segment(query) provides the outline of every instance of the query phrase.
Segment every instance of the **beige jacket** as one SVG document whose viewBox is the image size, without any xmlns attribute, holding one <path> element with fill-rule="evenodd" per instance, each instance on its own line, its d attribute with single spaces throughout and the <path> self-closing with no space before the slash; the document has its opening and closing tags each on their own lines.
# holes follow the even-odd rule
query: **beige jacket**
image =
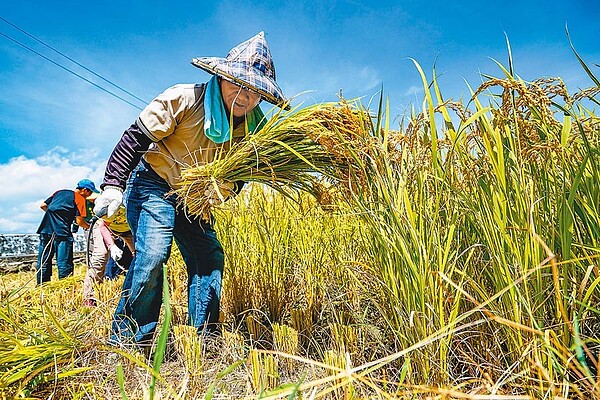
<svg viewBox="0 0 600 400">
<path fill-rule="evenodd" d="M 191 165 L 212 162 L 219 150 L 228 150 L 231 142 L 216 144 L 206 137 L 204 133 L 204 110 L 203 105 L 205 88 L 205 84 L 180 84 L 169 88 L 152 101 L 142 112 L 138 119 L 138 125 L 150 139 L 154 142 L 143 157 L 156 173 L 166 181 L 174 189 L 180 185 L 181 168 Z M 233 132 L 233 141 L 237 141 L 245 135 L 245 124 L 240 124 Z"/>
</svg>

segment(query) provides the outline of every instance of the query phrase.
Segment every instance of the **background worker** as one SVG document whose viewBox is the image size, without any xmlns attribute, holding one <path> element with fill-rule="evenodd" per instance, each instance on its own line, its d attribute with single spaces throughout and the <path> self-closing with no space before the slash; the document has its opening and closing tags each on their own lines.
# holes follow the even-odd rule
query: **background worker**
<svg viewBox="0 0 600 400">
<path fill-rule="evenodd" d="M 262 99 L 281 106 L 287 102 L 275 80 L 275 70 L 264 34 L 260 33 L 232 49 L 225 58 L 205 57 L 192 60 L 194 65 L 214 75 L 207 84 L 182 84 L 171 87 L 154 99 L 141 113 L 136 121 L 126 130 L 110 156 L 102 185 L 103 191 L 96 201 L 95 211 L 107 206 L 109 216 L 120 206 L 127 182 L 126 205 L 127 219 L 134 235 L 135 257 L 124 280 L 121 297 L 113 318 L 111 340 L 115 344 L 133 343 L 139 346 L 150 345 L 160 312 L 163 278 L 162 266 L 169 258 L 173 238 L 177 244 L 187 268 L 188 278 L 188 323 L 196 327 L 199 333 L 205 329 L 213 333 L 218 322 L 222 276 L 224 261 L 223 250 L 210 221 L 188 216 L 177 204 L 177 198 L 169 193 L 180 184 L 181 167 L 200 161 L 211 162 L 218 151 L 255 130 L 263 119 L 263 114 L 258 105 Z M 241 189 L 242 183 L 220 195 L 225 198 Z"/>
<path fill-rule="evenodd" d="M 133 259 L 133 255 L 127 245 L 120 236 L 114 238 L 115 246 L 122 250 L 122 256 L 118 259 L 116 261 L 113 257 L 109 257 L 106 265 L 105 274 L 105 279 L 115 279 L 119 276 L 127 271 Z"/>
<path fill-rule="evenodd" d="M 112 217 L 103 216 L 103 221 L 112 234 L 114 241 L 114 247 L 110 248 L 111 254 L 106 267 L 105 277 L 111 279 L 115 278 L 124 271 L 127 271 L 135 255 L 133 236 L 127 221 L 125 209 L 122 205 Z"/>
<path fill-rule="evenodd" d="M 115 243 L 114 237 L 121 235 L 132 253 L 134 248 L 131 232 L 126 220 L 125 209 L 122 205 L 113 216 L 109 218 L 104 216 L 96 221 L 90 223 L 92 226 L 89 240 L 88 257 L 88 264 L 83 286 L 83 295 L 84 305 L 88 307 L 96 306 L 98 300 L 95 295 L 94 290 L 94 285 L 99 284 L 103 281 L 105 277 L 106 267 L 109 257 L 117 261 L 122 258 L 123 252 Z"/>
<path fill-rule="evenodd" d="M 45 213 L 37 232 L 40 236 L 40 240 L 36 275 L 38 284 L 50 281 L 52 273 L 52 260 L 55 253 L 59 280 L 72 274 L 74 269 L 73 258 L 73 238 L 71 226 L 73 220 L 86 230 L 89 225 L 85 220 L 86 215 L 85 199 L 98 190 L 90 179 L 84 179 L 78 182 L 75 190 L 66 189 L 58 190 L 42 203 L 40 207 Z"/>
<path fill-rule="evenodd" d="M 112 242 L 116 243 L 118 238 L 122 241 L 132 255 L 135 253 L 132 233 L 126 218 L 126 209 L 122 204 L 113 215 L 109 217 L 108 215 L 103 216 L 100 222 L 103 227 L 103 237 L 106 237 L 106 233 L 109 231 Z M 118 261 L 122 258 L 123 254 L 119 246 L 114 248 L 110 246 L 111 259 Z"/>
</svg>

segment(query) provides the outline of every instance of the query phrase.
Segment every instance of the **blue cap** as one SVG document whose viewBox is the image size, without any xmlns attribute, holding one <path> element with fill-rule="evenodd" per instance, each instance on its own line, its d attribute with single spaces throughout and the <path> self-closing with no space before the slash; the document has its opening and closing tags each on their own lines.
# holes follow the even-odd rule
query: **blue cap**
<svg viewBox="0 0 600 400">
<path fill-rule="evenodd" d="M 79 189 L 88 189 L 95 193 L 99 193 L 99 192 L 96 188 L 94 182 L 88 179 L 83 179 L 79 181 L 76 188 Z"/>
</svg>

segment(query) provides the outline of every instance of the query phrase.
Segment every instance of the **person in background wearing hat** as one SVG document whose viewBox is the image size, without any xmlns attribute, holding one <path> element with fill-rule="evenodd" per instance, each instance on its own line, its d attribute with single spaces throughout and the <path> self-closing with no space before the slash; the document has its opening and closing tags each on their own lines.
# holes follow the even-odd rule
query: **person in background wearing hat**
<svg viewBox="0 0 600 400">
<path fill-rule="evenodd" d="M 42 203 L 39 207 L 46 212 L 37 231 L 40 236 L 40 240 L 36 275 L 38 284 L 50 281 L 52 273 L 52 262 L 55 252 L 59 280 L 73 274 L 74 269 L 73 258 L 73 237 L 71 227 L 73 219 L 80 226 L 87 230 L 89 224 L 85 221 L 86 213 L 85 199 L 98 190 L 90 179 L 84 179 L 78 182 L 75 190 L 66 189 L 58 190 Z"/>
<path fill-rule="evenodd" d="M 162 266 L 169 259 L 173 238 L 186 264 L 188 276 L 188 323 L 201 332 L 215 333 L 217 329 L 224 258 L 223 250 L 210 221 L 189 216 L 181 209 L 171 191 L 179 186 L 182 166 L 202 161 L 211 162 L 217 152 L 259 128 L 264 116 L 259 106 L 262 99 L 281 107 L 290 108 L 275 78 L 275 70 L 264 32 L 260 33 L 230 50 L 226 58 L 206 57 L 193 59 L 192 64 L 214 75 L 206 84 L 178 84 L 166 90 L 145 107 L 137 119 L 124 133 L 114 149 L 108 161 L 102 186 L 103 192 L 95 201 L 95 211 L 108 206 L 108 217 L 121 205 L 125 188 L 127 219 L 133 233 L 135 248 L 135 257 L 125 277 L 120 300 L 113 316 L 110 342 L 115 345 L 130 344 L 148 348 L 151 343 L 158 321 L 161 303 L 163 277 Z M 231 182 L 226 193 L 208 193 L 215 201 L 237 194 L 244 182 Z"/>
</svg>

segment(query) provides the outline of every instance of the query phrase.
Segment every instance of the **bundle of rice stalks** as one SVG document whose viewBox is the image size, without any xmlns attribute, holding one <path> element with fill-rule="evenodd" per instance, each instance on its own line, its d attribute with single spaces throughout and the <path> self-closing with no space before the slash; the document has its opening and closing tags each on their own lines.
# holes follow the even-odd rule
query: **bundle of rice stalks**
<svg viewBox="0 0 600 400">
<path fill-rule="evenodd" d="M 361 166 L 368 157 L 368 150 L 372 141 L 370 116 L 356 101 L 315 105 L 299 110 L 278 113 L 267 122 L 260 131 L 248 136 L 217 156 L 213 162 L 190 165 L 182 169 L 182 185 L 175 191 L 189 214 L 207 217 L 212 206 L 211 201 L 217 195 L 222 201 L 231 193 L 228 185 L 239 181 L 263 183 L 285 194 L 285 187 L 305 191 L 319 198 L 324 197 L 323 179 L 331 185 L 345 182 L 345 190 L 354 190 L 364 178 Z"/>
</svg>

